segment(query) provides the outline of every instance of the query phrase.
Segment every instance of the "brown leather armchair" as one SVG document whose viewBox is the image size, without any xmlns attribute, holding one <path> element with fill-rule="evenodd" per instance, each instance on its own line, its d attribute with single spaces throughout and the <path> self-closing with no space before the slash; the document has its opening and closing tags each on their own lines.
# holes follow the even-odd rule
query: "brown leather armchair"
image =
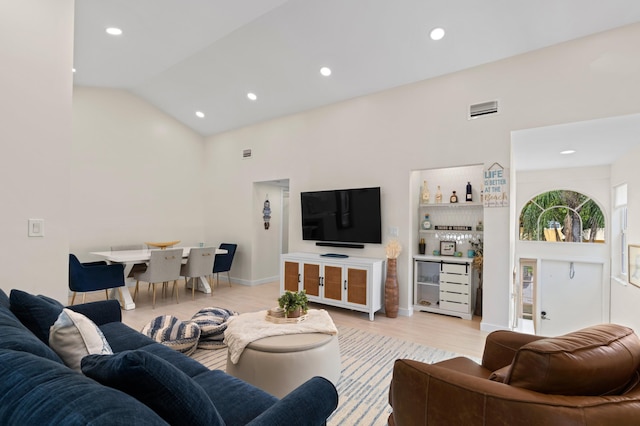
<svg viewBox="0 0 640 426">
<path fill-rule="evenodd" d="M 389 402 L 393 409 L 388 421 L 390 426 L 421 425 L 511 425 L 640 425 L 640 340 L 630 328 L 614 324 L 602 324 L 554 338 L 547 338 L 507 331 L 495 331 L 487 337 L 481 365 L 467 358 L 459 357 L 433 364 L 427 364 L 412 360 L 400 359 L 395 362 L 389 396 Z"/>
</svg>

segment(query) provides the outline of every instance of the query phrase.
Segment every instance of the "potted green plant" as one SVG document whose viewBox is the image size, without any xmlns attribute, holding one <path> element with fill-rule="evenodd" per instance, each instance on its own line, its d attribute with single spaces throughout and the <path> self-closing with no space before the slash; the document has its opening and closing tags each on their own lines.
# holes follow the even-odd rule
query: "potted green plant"
<svg viewBox="0 0 640 426">
<path fill-rule="evenodd" d="M 278 298 L 279 307 L 282 308 L 287 318 L 295 318 L 307 313 L 308 309 L 308 301 L 305 289 L 298 292 L 287 291 Z"/>
</svg>

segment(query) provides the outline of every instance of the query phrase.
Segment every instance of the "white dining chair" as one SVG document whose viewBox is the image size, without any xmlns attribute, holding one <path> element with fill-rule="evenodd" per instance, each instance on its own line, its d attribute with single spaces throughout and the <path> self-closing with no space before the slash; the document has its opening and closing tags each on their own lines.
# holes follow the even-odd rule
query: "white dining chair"
<svg viewBox="0 0 640 426">
<path fill-rule="evenodd" d="M 187 287 L 189 278 L 192 278 L 192 299 L 195 300 L 195 289 L 197 285 L 197 278 L 201 277 L 205 277 L 211 274 L 215 258 L 216 247 L 206 247 L 202 248 L 191 248 L 186 264 L 182 265 L 180 273 L 181 276 L 185 277 L 185 290 Z"/>
<path fill-rule="evenodd" d="M 164 292 L 169 282 L 173 280 L 173 290 L 176 295 L 176 302 L 179 303 L 178 291 L 176 291 L 176 283 L 180 276 L 180 270 L 182 262 L 182 258 L 183 248 L 176 249 L 156 250 L 151 251 L 149 263 L 147 269 L 143 272 L 135 273 L 136 285 L 134 293 L 134 302 L 139 290 L 139 281 L 147 282 L 153 286 L 153 308 L 155 308 L 156 294 L 156 284 L 162 283 Z"/>
</svg>

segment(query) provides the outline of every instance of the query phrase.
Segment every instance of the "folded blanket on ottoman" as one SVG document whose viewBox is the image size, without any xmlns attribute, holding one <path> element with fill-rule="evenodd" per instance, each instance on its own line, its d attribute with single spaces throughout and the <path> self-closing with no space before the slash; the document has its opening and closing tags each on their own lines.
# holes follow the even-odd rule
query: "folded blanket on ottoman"
<svg viewBox="0 0 640 426">
<path fill-rule="evenodd" d="M 306 320 L 298 323 L 276 324 L 266 320 L 267 310 L 252 313 L 248 313 L 230 317 L 227 323 L 227 328 L 224 333 L 224 342 L 227 344 L 231 361 L 236 365 L 245 347 L 252 342 L 266 337 L 291 334 L 312 333 L 321 333 L 335 335 L 338 333 L 337 329 L 331 318 L 326 310 L 310 310 L 308 311 Z"/>
</svg>

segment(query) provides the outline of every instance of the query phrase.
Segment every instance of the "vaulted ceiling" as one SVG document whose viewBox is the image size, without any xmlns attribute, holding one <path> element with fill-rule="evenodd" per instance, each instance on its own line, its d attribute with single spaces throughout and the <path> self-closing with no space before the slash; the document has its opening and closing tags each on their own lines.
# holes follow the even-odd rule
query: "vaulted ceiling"
<svg viewBox="0 0 640 426">
<path fill-rule="evenodd" d="M 640 21 L 640 1 L 636 0 L 446 0 L 322 0 L 76 0 L 74 77 L 76 85 L 127 89 L 205 136 L 453 72 L 628 24 Z M 432 40 L 428 34 L 436 27 L 442 28 L 447 32 L 440 42 Z M 104 30 L 115 26 L 124 32 L 118 36 L 110 36 Z M 329 67 L 333 72 L 328 78 L 320 74 L 320 67 Z M 246 97 L 250 92 L 258 96 L 254 102 Z M 194 115 L 198 111 L 204 114 L 203 119 Z"/>
</svg>

